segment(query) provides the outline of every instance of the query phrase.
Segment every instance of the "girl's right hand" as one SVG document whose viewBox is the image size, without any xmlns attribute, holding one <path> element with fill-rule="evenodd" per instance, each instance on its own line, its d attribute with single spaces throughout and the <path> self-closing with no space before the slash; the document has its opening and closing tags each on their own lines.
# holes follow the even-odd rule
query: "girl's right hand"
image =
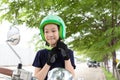
<svg viewBox="0 0 120 80">
<path fill-rule="evenodd" d="M 50 52 L 48 55 L 47 64 L 51 66 L 56 60 L 57 56 L 57 52 L 58 50 L 55 46 Z"/>
</svg>

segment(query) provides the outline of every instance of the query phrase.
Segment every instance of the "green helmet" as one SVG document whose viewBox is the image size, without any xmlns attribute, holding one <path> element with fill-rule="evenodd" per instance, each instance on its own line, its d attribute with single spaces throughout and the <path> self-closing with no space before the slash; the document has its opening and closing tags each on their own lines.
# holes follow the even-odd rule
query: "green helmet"
<svg viewBox="0 0 120 80">
<path fill-rule="evenodd" d="M 63 19 L 56 15 L 49 15 L 44 18 L 42 20 L 40 24 L 40 33 L 43 40 L 45 40 L 44 31 L 44 29 L 45 25 L 53 23 L 54 24 L 58 25 L 60 27 L 59 34 L 60 38 L 63 39 L 65 38 L 66 31 L 66 27 L 64 21 L 62 20 Z"/>
</svg>

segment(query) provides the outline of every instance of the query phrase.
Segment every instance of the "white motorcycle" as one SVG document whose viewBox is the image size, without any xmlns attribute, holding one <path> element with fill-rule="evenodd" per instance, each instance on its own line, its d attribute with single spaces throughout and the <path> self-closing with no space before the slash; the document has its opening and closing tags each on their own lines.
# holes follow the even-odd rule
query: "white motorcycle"
<svg viewBox="0 0 120 80">
<path fill-rule="evenodd" d="M 4 74 L 5 75 L 10 76 L 10 78 L 7 77 L 3 80 L 38 80 L 38 79 L 32 76 L 32 72 L 27 71 L 23 69 L 22 68 L 22 62 L 21 58 L 18 54 L 13 48 L 11 45 L 17 45 L 18 44 L 20 40 L 20 36 L 19 29 L 15 27 L 10 27 L 10 30 L 8 31 L 7 38 L 6 42 L 7 44 L 19 59 L 20 63 L 18 64 L 17 69 L 13 70 L 6 68 L 0 67 L 0 74 Z M 48 80 L 73 80 L 72 74 L 68 71 L 62 68 L 56 68 L 52 69 L 52 70 L 48 72 Z"/>
</svg>

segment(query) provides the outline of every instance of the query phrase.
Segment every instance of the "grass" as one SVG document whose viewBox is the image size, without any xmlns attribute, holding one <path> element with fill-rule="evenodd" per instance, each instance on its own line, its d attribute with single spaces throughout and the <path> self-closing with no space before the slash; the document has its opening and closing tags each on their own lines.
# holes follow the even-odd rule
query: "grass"
<svg viewBox="0 0 120 80">
<path fill-rule="evenodd" d="M 110 71 L 109 73 L 104 67 L 103 70 L 103 71 L 105 75 L 106 79 L 107 80 L 117 80 L 113 75 Z"/>
</svg>

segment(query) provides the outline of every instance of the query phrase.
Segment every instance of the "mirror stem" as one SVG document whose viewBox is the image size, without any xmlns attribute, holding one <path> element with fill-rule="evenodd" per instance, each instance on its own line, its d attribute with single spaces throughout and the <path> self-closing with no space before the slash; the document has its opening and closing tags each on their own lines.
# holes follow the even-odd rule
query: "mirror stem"
<svg viewBox="0 0 120 80">
<path fill-rule="evenodd" d="M 11 48 L 14 53 L 18 58 L 20 62 L 21 63 L 22 63 L 21 58 L 13 48 L 6 40 L 7 45 Z"/>
</svg>

